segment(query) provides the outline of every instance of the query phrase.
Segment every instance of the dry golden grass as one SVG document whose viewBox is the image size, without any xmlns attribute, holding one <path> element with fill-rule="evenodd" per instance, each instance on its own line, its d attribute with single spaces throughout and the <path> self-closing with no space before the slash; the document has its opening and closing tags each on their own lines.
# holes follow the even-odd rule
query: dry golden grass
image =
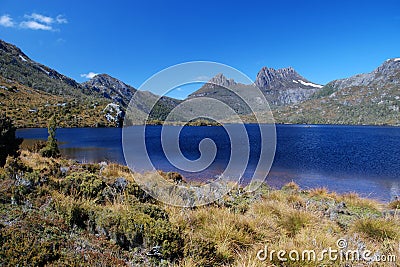
<svg viewBox="0 0 400 267">
<path fill-rule="evenodd" d="M 400 199 L 396 199 L 398 200 L 395 200 L 389 203 L 389 207 L 392 209 L 400 210 Z"/>
<path fill-rule="evenodd" d="M 284 190 L 288 190 L 299 191 L 300 189 L 300 187 L 293 181 L 290 182 L 285 185 L 284 185 L 282 189 Z"/>
<path fill-rule="evenodd" d="M 109 163 L 104 169 L 102 169 L 101 173 L 103 176 L 110 177 L 120 177 L 131 178 L 131 172 L 128 167 L 113 163 Z"/>
<path fill-rule="evenodd" d="M 383 241 L 387 239 L 394 240 L 399 239 L 400 235 L 400 221 L 393 218 L 375 218 L 377 219 L 369 218 L 362 218 L 364 219 L 357 220 L 352 227 L 352 231 L 356 232 L 361 234 L 367 238 L 378 241 Z"/>
<path fill-rule="evenodd" d="M 85 100 L 78 100 L 70 96 L 53 95 L 39 90 L 33 89 L 11 80 L 0 77 L 0 99 L 2 111 L 6 113 L 8 117 L 12 118 L 15 126 L 20 128 L 23 127 L 47 127 L 47 122 L 51 115 L 55 114 L 59 117 L 60 123 L 60 127 L 94 127 L 95 125 L 112 126 L 116 125 L 107 121 L 104 115 L 103 110 L 107 104 L 107 101 L 103 99 L 94 99 L 93 101 Z"/>
<path fill-rule="evenodd" d="M 400 216 L 389 209 L 398 204 L 387 205 L 368 199 L 364 199 L 355 194 L 338 195 L 323 188 L 303 191 L 293 182 L 288 184 L 281 190 L 268 189 L 261 187 L 259 191 L 251 193 L 244 193 L 236 187 L 224 198 L 211 204 L 190 208 L 177 207 L 155 202 L 145 203 L 134 192 L 135 178 L 142 177 L 142 182 L 155 187 L 159 186 L 158 180 L 153 179 L 157 173 L 151 173 L 141 176 L 136 173 L 132 174 L 127 167 L 116 164 L 109 164 L 102 167 L 97 164 L 79 164 L 75 162 L 61 159 L 48 159 L 27 151 L 21 151 L 21 162 L 35 170 L 57 169 L 61 166 L 68 166 L 70 170 L 66 177 L 51 174 L 56 189 L 50 190 L 55 211 L 70 225 L 80 224 L 81 218 L 94 222 L 102 227 L 113 227 L 128 237 L 136 228 L 137 223 L 154 222 L 147 229 L 151 234 L 155 226 L 161 237 L 176 228 L 182 241 L 179 245 L 183 253 L 168 264 L 178 266 L 241 266 L 245 267 L 272 266 L 307 266 L 312 267 L 321 265 L 334 266 L 342 266 L 346 263 L 361 266 L 356 262 L 331 262 L 327 259 L 320 261 L 280 261 L 275 254 L 274 258 L 262 261 L 257 258 L 258 251 L 267 247 L 269 251 L 274 250 L 296 251 L 313 250 L 317 253 L 329 248 L 337 249 L 337 240 L 346 239 L 349 250 L 364 247 L 374 252 L 387 255 L 394 255 L 400 259 L 399 251 L 400 237 Z M 97 203 L 97 195 L 89 198 L 78 192 L 74 193 L 73 189 L 67 192 L 59 184 L 73 176 L 79 180 L 86 175 L 96 180 L 102 180 L 105 189 L 101 192 L 106 194 L 116 179 L 122 176 L 130 183 L 129 187 L 117 197 Z M 171 226 L 166 230 L 151 219 L 149 214 L 164 214 L 168 214 L 164 222 Z M 380 263 L 375 266 L 399 266 L 394 263 Z M 142 210 L 149 210 L 145 215 Z M 0 169 L 0 175 L 5 172 Z M 96 218 L 88 218 L 96 215 Z"/>
<path fill-rule="evenodd" d="M 332 197 L 332 196 L 331 192 L 330 194 L 327 188 L 323 187 L 321 188 L 314 188 L 309 191 L 309 196 L 312 197 L 318 197 L 325 198 Z"/>
<path fill-rule="evenodd" d="M 398 255 L 398 245 L 400 241 L 398 233 L 399 218 L 395 217 L 390 219 L 374 218 L 359 220 L 348 230 L 341 228 L 336 221 L 323 213 L 327 205 L 334 207 L 342 202 L 346 205 L 357 210 L 368 211 L 383 208 L 383 204 L 370 199 L 363 199 L 354 194 L 339 195 L 329 192 L 324 188 L 312 190 L 308 192 L 300 192 L 294 184 L 290 184 L 283 190 L 272 190 L 260 200 L 252 202 L 246 212 L 238 213 L 226 207 L 208 206 L 193 209 L 171 208 L 165 207 L 171 215 L 172 223 L 182 228 L 188 242 L 195 242 L 200 237 L 215 242 L 219 254 L 226 266 L 247 266 L 252 267 L 273 265 L 278 266 L 314 266 L 324 264 L 331 266 L 340 266 L 341 262 L 331 262 L 327 257 L 320 262 L 310 261 L 290 261 L 283 263 L 274 256 L 273 260 L 260 261 L 257 257 L 257 252 L 267 245 L 269 250 L 294 250 L 298 251 L 309 250 L 314 250 L 318 253 L 328 248 L 338 249 L 337 240 L 342 239 L 347 240 L 349 249 L 357 249 L 362 242 L 370 251 Z M 177 266 L 206 266 L 190 255 L 183 259 Z M 311 199 L 315 199 L 312 208 L 306 207 L 305 203 Z M 376 266 L 398 266 L 394 263 L 378 263 Z"/>
<path fill-rule="evenodd" d="M 365 198 L 361 198 L 357 193 L 346 193 L 348 194 L 344 194 L 337 197 L 337 200 L 345 202 L 350 205 L 372 209 L 379 210 L 382 208 L 382 204 L 372 199 Z"/>
</svg>

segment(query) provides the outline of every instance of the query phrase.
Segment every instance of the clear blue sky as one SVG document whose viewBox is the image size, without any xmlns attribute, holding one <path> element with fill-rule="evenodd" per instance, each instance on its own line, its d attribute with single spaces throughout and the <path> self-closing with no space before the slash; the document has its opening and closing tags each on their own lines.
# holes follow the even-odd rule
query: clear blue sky
<svg viewBox="0 0 400 267">
<path fill-rule="evenodd" d="M 326 0 L 244 1 L 119 1 L 83 0 L 79 1 L 43 0 L 0 0 L 0 38 L 17 45 L 33 59 L 54 68 L 58 71 L 81 82 L 85 80 L 80 74 L 95 73 L 107 73 L 137 87 L 153 74 L 171 65 L 194 60 L 216 61 L 235 67 L 253 79 L 262 66 L 277 68 L 292 66 L 302 75 L 313 82 L 324 84 L 334 79 L 372 70 L 388 58 L 400 57 L 400 0 L 360 1 Z"/>
</svg>

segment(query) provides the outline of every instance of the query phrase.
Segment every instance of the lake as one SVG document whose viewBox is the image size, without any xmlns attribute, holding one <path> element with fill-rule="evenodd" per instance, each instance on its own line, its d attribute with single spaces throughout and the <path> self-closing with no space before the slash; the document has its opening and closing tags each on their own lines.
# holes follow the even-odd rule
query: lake
<svg viewBox="0 0 400 267">
<path fill-rule="evenodd" d="M 389 201 L 400 195 L 400 128 L 395 127 L 313 125 L 276 125 L 277 140 L 276 155 L 270 172 L 267 177 L 266 182 L 272 186 L 279 187 L 291 181 L 297 182 L 301 188 L 306 189 L 318 187 L 326 187 L 330 190 L 342 193 L 347 192 L 356 192 L 363 196 L 385 201 Z M 122 130 L 118 128 L 62 128 L 57 130 L 57 139 L 61 143 L 60 148 L 64 156 L 83 162 L 94 162 L 107 161 L 125 164 L 121 141 Z M 184 156 L 192 160 L 201 156 L 198 147 L 200 141 L 205 138 L 210 138 L 215 142 L 217 149 L 215 159 L 209 167 L 199 172 L 183 172 L 184 176 L 189 180 L 207 181 L 218 177 L 227 165 L 230 154 L 230 146 L 229 139 L 223 127 L 203 126 L 205 127 L 183 127 L 179 139 L 180 147 Z M 179 171 L 170 164 L 163 152 L 160 139 L 162 126 L 146 126 L 146 145 L 150 159 L 156 168 L 166 171 Z M 247 168 L 243 176 L 243 181 L 252 176 L 260 154 L 260 137 L 257 125 L 246 125 L 250 146 L 250 156 Z M 31 129 L 17 129 L 17 136 L 22 137 L 27 140 L 47 139 L 47 129 L 39 128 Z M 138 125 L 137 132 L 143 129 Z"/>
</svg>

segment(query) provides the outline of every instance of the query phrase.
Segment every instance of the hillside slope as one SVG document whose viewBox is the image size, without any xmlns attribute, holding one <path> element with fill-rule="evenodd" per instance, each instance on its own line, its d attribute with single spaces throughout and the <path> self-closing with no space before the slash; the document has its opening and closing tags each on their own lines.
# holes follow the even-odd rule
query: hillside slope
<svg viewBox="0 0 400 267">
<path fill-rule="evenodd" d="M 78 101 L 74 98 L 70 96 L 61 96 L 48 93 L 28 87 L 0 76 L 0 107 L 1 111 L 6 113 L 8 117 L 12 118 L 15 126 L 20 127 L 47 127 L 47 121 L 53 114 L 57 114 L 60 127 L 86 127 L 115 126 L 114 120 L 107 120 L 106 116 L 107 112 L 104 110 L 109 102 L 100 99 L 91 101 L 87 99 L 84 101 Z"/>
<path fill-rule="evenodd" d="M 135 113 L 138 117 L 136 121 L 132 122 L 134 124 L 143 124 L 147 119 L 152 121 L 159 120 L 164 120 L 173 108 L 183 101 L 164 96 L 162 97 L 147 91 L 141 91 L 107 74 L 99 74 L 88 81 L 81 84 L 85 90 L 95 92 L 105 98 L 110 100 L 119 106 L 122 110 L 126 110 L 130 104 L 131 113 Z M 134 101 L 130 102 L 134 96 Z"/>
<path fill-rule="evenodd" d="M 18 127 L 45 127 L 48 116 L 56 113 L 60 118 L 60 126 L 65 127 L 121 126 L 127 106 L 135 93 L 135 102 L 132 106 L 136 113 L 145 115 L 150 114 L 150 120 L 163 120 L 172 109 L 182 101 L 167 97 L 160 97 L 150 92 L 139 91 L 117 79 L 105 74 L 98 75 L 86 82 L 81 84 L 70 78 L 44 65 L 32 60 L 16 46 L 0 40 L 0 80 L 2 84 L 0 95 L 0 100 L 2 111 L 7 113 L 11 118 L 15 120 Z M 153 108 L 152 105 L 158 98 L 159 100 Z M 145 122 L 137 121 L 138 125 Z"/>
<path fill-rule="evenodd" d="M 356 75 L 349 78 L 332 81 L 322 88 L 319 92 L 314 94 L 312 99 L 298 104 L 285 107 L 274 111 L 274 116 L 277 122 L 282 123 L 334 124 L 381 125 L 400 125 L 400 58 L 394 58 L 386 61 L 376 69 L 370 73 Z"/>
<path fill-rule="evenodd" d="M 49 93 L 59 95 L 66 96 L 83 97 L 82 89 L 79 83 L 68 77 L 59 73 L 53 69 L 32 60 L 17 47 L 13 45 L 0 40 L 0 74 L 1 76 L 19 83 L 26 86 Z M 90 92 L 86 92 L 85 93 L 90 94 Z"/>
</svg>

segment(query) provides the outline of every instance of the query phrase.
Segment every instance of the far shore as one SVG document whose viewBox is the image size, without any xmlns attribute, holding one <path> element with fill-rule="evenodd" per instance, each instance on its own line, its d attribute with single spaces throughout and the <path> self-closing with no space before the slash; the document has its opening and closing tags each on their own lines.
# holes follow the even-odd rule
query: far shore
<svg viewBox="0 0 400 267">
<path fill-rule="evenodd" d="M 339 126 L 348 127 L 346 126 L 353 127 L 392 127 L 396 128 L 400 127 L 400 125 L 382 124 L 311 124 L 303 123 L 305 124 L 289 123 L 274 123 L 275 125 L 280 126 L 282 125 L 297 126 L 311 127 L 316 126 Z M 189 126 L 193 127 L 216 126 L 222 126 L 227 125 L 232 123 L 227 123 L 219 124 L 221 123 L 200 124 L 200 125 L 193 123 L 173 122 L 167 123 L 155 123 L 151 122 L 144 124 L 134 124 L 129 126 L 159 126 L 163 125 L 168 126 Z M 83 125 L 85 126 L 57 127 L 60 128 L 100 128 L 98 129 L 105 128 L 123 128 L 123 126 L 120 127 L 116 126 L 89 126 Z M 47 128 L 47 125 L 24 126 L 20 126 L 20 125 L 15 128 L 20 129 L 28 129 L 43 128 Z M 258 123 L 252 122 L 245 122 L 244 125 L 253 125 Z M 259 123 L 260 125 L 267 124 L 269 123 Z"/>
</svg>

